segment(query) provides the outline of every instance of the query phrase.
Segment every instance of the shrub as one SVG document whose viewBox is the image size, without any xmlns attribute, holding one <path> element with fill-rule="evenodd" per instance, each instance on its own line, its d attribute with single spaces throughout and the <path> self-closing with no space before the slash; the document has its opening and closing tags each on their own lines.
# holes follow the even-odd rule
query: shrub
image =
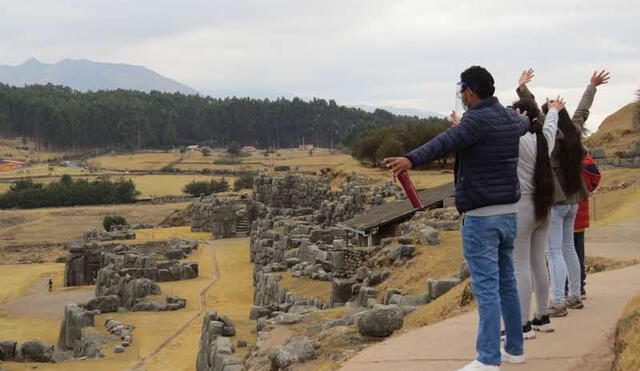
<svg viewBox="0 0 640 371">
<path fill-rule="evenodd" d="M 165 173 L 176 173 L 180 172 L 180 170 L 172 165 L 165 165 L 167 166 L 163 166 L 160 170 L 160 172 Z"/>
<path fill-rule="evenodd" d="M 56 264 L 57 263 L 66 263 L 67 259 L 67 257 L 65 256 L 60 256 L 55 259 Z"/>
<path fill-rule="evenodd" d="M 103 226 L 106 231 L 110 231 L 112 226 L 122 226 L 127 225 L 127 221 L 124 217 L 120 216 L 106 216 L 103 220 Z"/>
<path fill-rule="evenodd" d="M 65 175 L 58 182 L 54 181 L 48 184 L 33 183 L 31 179 L 25 179 L 14 182 L 8 191 L 0 196 L 0 209 L 13 208 L 34 208 L 56 206 L 94 205 L 101 204 L 129 203 L 134 202 L 138 193 L 132 180 L 119 179 L 113 182 L 107 178 L 101 178 L 91 181 L 84 179 L 73 180 L 69 175 Z"/>
<path fill-rule="evenodd" d="M 210 156 L 211 152 L 211 150 L 210 149 L 205 147 L 205 148 L 202 149 L 201 152 L 204 157 L 206 157 Z"/>
<path fill-rule="evenodd" d="M 209 181 L 201 180 L 194 180 L 186 185 L 182 189 L 183 192 L 192 196 L 197 197 L 209 195 L 215 193 L 225 192 L 229 190 L 229 184 L 225 178 L 221 178 L 220 180 L 213 179 Z"/>
<path fill-rule="evenodd" d="M 238 191 L 242 189 L 251 189 L 253 188 L 254 178 L 256 175 L 255 173 L 243 173 L 235 180 L 234 185 L 234 191 Z"/>
</svg>

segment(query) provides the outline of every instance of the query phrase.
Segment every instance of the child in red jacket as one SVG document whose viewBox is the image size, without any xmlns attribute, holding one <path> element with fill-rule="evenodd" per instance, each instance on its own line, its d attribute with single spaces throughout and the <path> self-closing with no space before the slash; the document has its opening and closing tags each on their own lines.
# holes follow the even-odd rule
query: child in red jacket
<svg viewBox="0 0 640 371">
<path fill-rule="evenodd" d="M 589 227 L 590 216 L 589 213 L 589 198 L 586 198 L 579 202 L 579 207 L 575 221 L 574 232 L 574 243 L 577 254 L 579 258 L 581 271 L 581 295 L 582 299 L 586 299 L 585 283 L 586 275 L 584 261 L 585 257 L 584 246 L 584 239 L 585 229 Z M 589 192 L 593 192 L 597 187 L 601 178 L 599 171 L 593 158 L 587 153 L 582 162 L 582 169 L 581 174 L 585 184 Z"/>
</svg>

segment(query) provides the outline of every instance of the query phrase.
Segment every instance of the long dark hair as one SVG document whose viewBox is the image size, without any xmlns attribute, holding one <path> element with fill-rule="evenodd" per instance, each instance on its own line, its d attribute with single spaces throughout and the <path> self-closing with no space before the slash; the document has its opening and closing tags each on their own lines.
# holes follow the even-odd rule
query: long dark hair
<svg viewBox="0 0 640 371">
<path fill-rule="evenodd" d="M 566 108 L 563 108 L 559 113 L 558 129 L 562 132 L 564 139 L 560 145 L 559 150 L 562 174 L 564 178 L 564 186 L 567 188 L 562 190 L 567 194 L 575 194 L 580 188 L 582 183 L 581 174 L 581 163 L 585 153 L 581 141 L 581 134 L 575 126 Z M 545 103 L 542 108 L 544 113 L 547 114 L 548 108 Z"/>
<path fill-rule="evenodd" d="M 535 186 L 534 199 L 535 212 L 536 220 L 540 222 L 546 219 L 549 213 L 550 208 L 553 203 L 553 196 L 555 191 L 551 165 L 548 148 L 548 143 L 542 132 L 544 123 L 540 120 L 540 110 L 534 100 L 530 99 L 521 99 L 513 104 L 513 108 L 518 109 L 522 112 L 526 111 L 528 117 L 531 125 L 530 133 L 536 133 L 537 151 L 534 175 L 534 184 Z"/>
</svg>

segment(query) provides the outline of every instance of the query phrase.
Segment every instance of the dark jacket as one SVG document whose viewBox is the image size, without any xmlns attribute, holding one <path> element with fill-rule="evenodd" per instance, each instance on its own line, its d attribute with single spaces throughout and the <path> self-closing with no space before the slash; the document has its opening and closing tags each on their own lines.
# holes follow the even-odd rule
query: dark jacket
<svg viewBox="0 0 640 371">
<path fill-rule="evenodd" d="M 458 150 L 458 168 L 456 172 L 456 207 L 461 213 L 487 206 L 516 203 L 520 198 L 520 190 L 517 169 L 519 153 L 519 138 L 529 131 L 529 123 L 526 118 L 518 116 L 514 110 L 502 106 L 496 97 L 491 97 L 465 112 L 461 122 L 435 138 L 405 155 L 415 167 L 421 166 Z"/>
</svg>

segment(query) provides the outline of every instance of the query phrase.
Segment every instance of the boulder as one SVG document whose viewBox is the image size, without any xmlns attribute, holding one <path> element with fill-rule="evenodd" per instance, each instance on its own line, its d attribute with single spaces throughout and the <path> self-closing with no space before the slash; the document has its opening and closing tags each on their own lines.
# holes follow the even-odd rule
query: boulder
<svg viewBox="0 0 640 371">
<path fill-rule="evenodd" d="M 305 362 L 316 358 L 316 350 L 317 344 L 305 337 L 293 337 L 288 340 L 285 345 L 276 349 L 271 357 L 272 361 L 272 368 L 278 370 L 285 369 L 295 363 L 300 362 Z"/>
<path fill-rule="evenodd" d="M 427 296 L 429 300 L 434 300 L 443 295 L 456 286 L 461 282 L 459 278 L 447 278 L 443 279 L 428 279 L 427 284 Z"/>
<path fill-rule="evenodd" d="M 434 228 L 430 226 L 425 226 L 420 229 L 418 234 L 419 238 L 421 244 L 434 245 L 439 245 L 441 242 L 439 231 Z"/>
<path fill-rule="evenodd" d="M 21 344 L 20 349 L 20 353 L 24 361 L 43 362 L 50 362 L 54 351 L 54 346 L 45 345 L 43 342 L 36 340 L 31 340 L 25 342 Z"/>
<path fill-rule="evenodd" d="M 395 331 L 401 328 L 403 324 L 403 312 L 398 308 L 376 308 L 366 312 L 361 316 L 359 318 L 357 322 L 358 330 L 362 336 L 378 337 L 388 337 Z"/>
<path fill-rule="evenodd" d="M 13 360 L 15 356 L 16 348 L 17 343 L 15 341 L 7 340 L 3 340 L 1 341 L 0 342 L 0 360 L 5 361 L 9 361 Z"/>
<path fill-rule="evenodd" d="M 99 310 L 101 313 L 116 312 L 118 308 L 120 301 L 117 295 L 109 295 L 107 296 L 99 296 L 92 299 L 85 305 L 88 310 Z"/>
<path fill-rule="evenodd" d="M 298 323 L 301 321 L 301 316 L 300 314 L 292 313 L 283 313 L 278 315 L 274 318 L 274 319 L 277 324 L 283 324 L 288 325 Z"/>
</svg>

